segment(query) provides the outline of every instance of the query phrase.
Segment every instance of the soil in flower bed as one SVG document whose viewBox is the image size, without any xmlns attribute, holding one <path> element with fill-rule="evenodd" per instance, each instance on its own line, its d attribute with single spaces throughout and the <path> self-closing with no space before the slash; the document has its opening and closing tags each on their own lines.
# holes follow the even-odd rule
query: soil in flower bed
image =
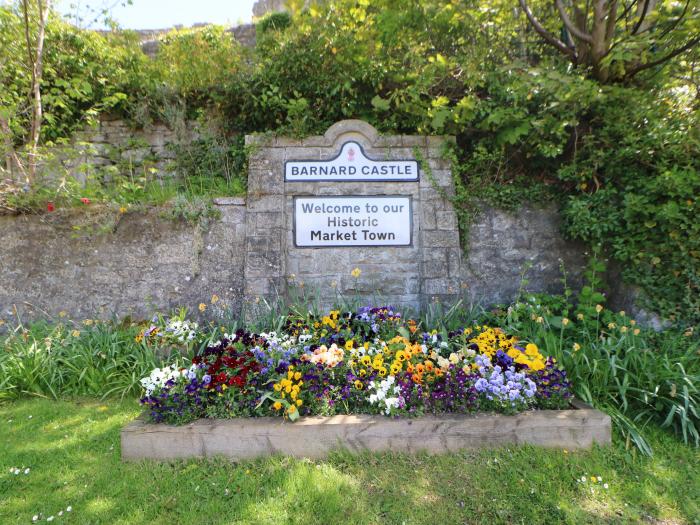
<svg viewBox="0 0 700 525">
<path fill-rule="evenodd" d="M 147 328 L 140 337 L 166 342 L 170 339 L 201 342 L 200 349 L 191 360 L 176 362 L 162 369 L 157 369 L 140 381 L 145 391 L 141 402 L 146 406 L 149 421 L 159 423 L 182 424 L 201 418 L 226 418 L 269 416 L 282 416 L 294 422 L 300 415 L 377 414 L 414 417 L 425 414 L 493 412 L 513 414 L 532 409 L 566 409 L 572 397 L 566 374 L 551 357 L 544 356 L 534 343 L 517 339 L 497 327 L 475 325 L 451 332 L 432 330 L 404 317 L 392 307 L 364 307 L 355 312 L 330 311 L 327 315 L 289 315 L 281 332 L 252 333 L 243 329 L 217 337 L 200 331 L 197 326 L 182 319 L 164 320 Z"/>
</svg>

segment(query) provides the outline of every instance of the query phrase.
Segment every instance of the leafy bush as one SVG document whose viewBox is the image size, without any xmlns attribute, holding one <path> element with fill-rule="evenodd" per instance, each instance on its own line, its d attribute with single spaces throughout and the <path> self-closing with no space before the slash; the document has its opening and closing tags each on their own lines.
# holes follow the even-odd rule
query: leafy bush
<svg viewBox="0 0 700 525">
<path fill-rule="evenodd" d="M 285 11 L 272 13 L 264 17 L 261 21 L 256 24 L 256 30 L 258 37 L 270 31 L 281 31 L 290 26 L 292 22 L 292 18 L 290 14 Z"/>
<path fill-rule="evenodd" d="M 92 31 L 81 30 L 62 20 L 58 15 L 52 14 L 46 32 L 42 94 L 44 117 L 42 137 L 44 143 L 55 142 L 69 138 L 72 132 L 95 120 L 100 112 L 123 109 L 129 93 L 134 93 L 133 88 L 144 81 L 143 71 L 147 68 L 148 59 L 141 51 L 136 37 L 131 32 L 102 34 Z M 27 94 L 30 87 L 31 78 L 24 62 L 27 53 L 24 42 L 23 21 L 18 11 L 9 6 L 0 6 L 0 53 L 3 58 L 0 70 L 0 104 L 13 132 L 13 141 L 19 144 L 28 132 Z"/>
<path fill-rule="evenodd" d="M 175 167 L 178 178 L 185 187 L 195 194 L 209 193 L 206 188 L 216 189 L 219 194 L 223 195 L 244 193 L 245 188 L 247 161 L 247 154 L 244 143 L 244 137 L 240 135 L 230 139 L 212 134 L 206 133 L 191 142 L 172 146 L 175 156 Z"/>
</svg>

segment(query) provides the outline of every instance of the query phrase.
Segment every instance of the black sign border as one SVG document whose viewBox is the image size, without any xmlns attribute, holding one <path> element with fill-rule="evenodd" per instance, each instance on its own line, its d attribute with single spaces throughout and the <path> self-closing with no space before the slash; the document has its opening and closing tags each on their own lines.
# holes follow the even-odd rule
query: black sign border
<svg viewBox="0 0 700 525">
<path fill-rule="evenodd" d="M 312 195 L 299 195 L 293 196 L 293 227 L 292 232 L 294 248 L 299 249 L 315 249 L 338 248 L 352 249 L 353 248 L 364 248 L 368 247 L 375 248 L 391 247 L 396 248 L 414 248 L 413 239 L 413 195 L 395 194 L 390 195 L 382 194 L 371 194 L 369 195 L 330 195 L 326 196 Z M 297 244 L 296 233 L 297 226 L 296 221 L 296 203 L 297 199 L 302 198 L 306 199 L 313 198 L 317 199 L 332 198 L 344 198 L 342 199 L 365 198 L 373 199 L 380 198 L 395 198 L 397 197 L 403 197 L 408 199 L 409 205 L 409 217 L 410 225 L 409 244 L 355 244 L 351 245 L 339 244 L 334 244 L 322 246 L 301 246 Z"/>
<path fill-rule="evenodd" d="M 404 159 L 382 160 L 374 159 L 367 155 L 362 145 L 358 142 L 354 140 L 348 140 L 341 145 L 336 156 L 330 159 L 323 160 L 303 159 L 292 159 L 284 161 L 284 183 L 303 183 L 326 182 L 358 183 L 377 182 L 420 182 L 420 165 L 416 159 Z M 416 177 L 408 179 L 407 178 L 397 179 L 357 179 L 353 180 L 341 179 L 317 179 L 309 180 L 287 179 L 286 165 L 291 162 L 320 163 L 327 163 L 332 162 L 339 158 L 344 147 L 351 143 L 357 145 L 364 156 L 366 158 L 373 162 L 414 162 L 416 166 Z"/>
</svg>

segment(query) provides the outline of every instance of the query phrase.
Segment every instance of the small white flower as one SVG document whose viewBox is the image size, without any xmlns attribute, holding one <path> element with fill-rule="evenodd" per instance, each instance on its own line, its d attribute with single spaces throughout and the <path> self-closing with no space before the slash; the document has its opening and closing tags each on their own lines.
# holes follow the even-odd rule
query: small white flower
<svg viewBox="0 0 700 525">
<path fill-rule="evenodd" d="M 34 522 L 38 521 L 39 517 L 38 515 L 34 515 L 32 518 L 32 522 Z"/>
<path fill-rule="evenodd" d="M 602 477 L 600 476 L 598 476 L 597 479 L 598 482 L 602 482 Z"/>
<path fill-rule="evenodd" d="M 24 470 L 24 474 L 27 475 L 30 473 L 30 468 L 27 468 Z"/>
<path fill-rule="evenodd" d="M 32 419 L 33 417 L 34 416 L 30 415 L 29 414 L 28 419 Z"/>
<path fill-rule="evenodd" d="M 72 506 L 68 506 L 66 509 L 66 512 L 71 512 L 72 510 Z"/>
<path fill-rule="evenodd" d="M 57 515 L 59 516 L 59 517 L 63 515 L 63 511 L 61 511 L 63 510 L 59 511 Z"/>
<path fill-rule="evenodd" d="M 603 485 L 604 489 L 608 489 L 609 487 L 608 483 L 604 483 Z"/>
<path fill-rule="evenodd" d="M 54 515 L 50 516 L 45 520 L 48 522 L 50 522 L 54 520 L 54 516 L 52 516 Z"/>
</svg>

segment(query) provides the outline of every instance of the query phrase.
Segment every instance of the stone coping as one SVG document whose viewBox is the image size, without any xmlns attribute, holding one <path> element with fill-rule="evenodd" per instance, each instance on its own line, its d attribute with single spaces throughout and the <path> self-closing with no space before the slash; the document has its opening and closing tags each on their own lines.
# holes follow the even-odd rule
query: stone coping
<svg viewBox="0 0 700 525">
<path fill-rule="evenodd" d="M 365 139 L 373 146 L 378 148 L 407 147 L 417 147 L 421 148 L 440 147 L 446 142 L 456 142 L 455 136 L 445 135 L 434 136 L 422 135 L 382 135 L 370 124 L 364 121 L 355 119 L 349 119 L 337 122 L 330 126 L 324 135 L 309 136 L 301 138 L 278 136 L 268 133 L 249 134 L 245 136 L 245 144 L 275 148 L 298 147 L 330 147 L 337 146 L 340 138 L 349 139 L 348 135 L 356 134 Z"/>
<path fill-rule="evenodd" d="M 213 204 L 219 206 L 246 206 L 246 197 L 217 197 L 213 199 Z"/>
<path fill-rule="evenodd" d="M 343 415 L 328 417 L 303 417 L 292 423 L 279 418 L 264 417 L 223 420 L 203 419 L 181 426 L 147 423 L 143 416 L 128 424 L 121 432 L 121 454 L 124 461 L 225 457 L 236 461 L 277 454 L 318 459 L 339 448 L 354 451 L 380 451 L 446 453 L 462 449 L 522 444 L 571 449 L 589 448 L 595 443 L 606 445 L 611 442 L 611 420 L 609 416 L 576 400 L 569 410 L 533 410 L 510 416 L 490 413 L 433 416 L 393 419 L 384 416 L 364 415 Z"/>
</svg>

